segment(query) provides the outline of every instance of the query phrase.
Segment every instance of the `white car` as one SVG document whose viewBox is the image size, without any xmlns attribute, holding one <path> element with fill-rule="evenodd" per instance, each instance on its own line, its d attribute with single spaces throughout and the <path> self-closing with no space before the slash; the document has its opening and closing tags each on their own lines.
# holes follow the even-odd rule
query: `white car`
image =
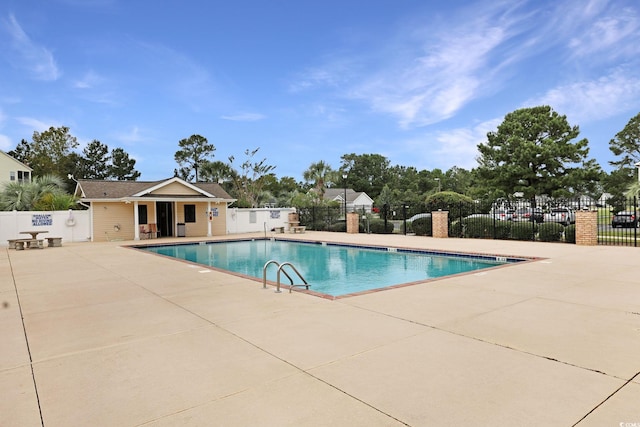
<svg viewBox="0 0 640 427">
<path fill-rule="evenodd" d="M 544 214 L 544 222 L 554 222 L 562 224 L 566 226 L 575 223 L 575 212 L 568 208 L 552 208 L 549 212 Z"/>
<path fill-rule="evenodd" d="M 489 213 L 497 220 L 504 221 L 511 221 L 516 220 L 518 216 L 517 215 L 515 209 L 499 209 L 495 210 L 493 210 Z"/>
<path fill-rule="evenodd" d="M 431 217 L 431 213 L 418 213 L 420 214 L 416 214 L 406 220 L 406 221 L 410 223 L 417 219 L 422 218 L 429 218 Z"/>
</svg>

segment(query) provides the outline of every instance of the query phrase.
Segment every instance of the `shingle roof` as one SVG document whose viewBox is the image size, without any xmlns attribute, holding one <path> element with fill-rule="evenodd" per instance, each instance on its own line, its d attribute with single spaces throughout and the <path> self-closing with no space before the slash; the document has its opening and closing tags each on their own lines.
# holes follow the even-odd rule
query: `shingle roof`
<svg viewBox="0 0 640 427">
<path fill-rule="evenodd" d="M 344 187 L 343 189 L 335 188 L 330 188 L 325 190 L 324 197 L 325 200 L 332 200 L 339 197 L 341 200 L 344 199 L 345 191 Z M 352 189 L 346 188 L 346 194 L 347 202 L 352 202 L 357 199 L 357 197 L 363 192 L 356 192 Z"/>
<path fill-rule="evenodd" d="M 116 199 L 132 197 L 145 191 L 169 182 L 176 181 L 191 185 L 217 198 L 231 200 L 231 196 L 217 183 L 190 183 L 174 178 L 157 181 L 118 181 L 96 180 L 77 180 L 78 187 L 75 191 L 85 199 Z M 162 194 L 162 197 L 184 197 L 184 195 L 176 194 L 177 195 Z M 207 198 L 207 194 L 202 194 L 202 198 Z"/>
</svg>

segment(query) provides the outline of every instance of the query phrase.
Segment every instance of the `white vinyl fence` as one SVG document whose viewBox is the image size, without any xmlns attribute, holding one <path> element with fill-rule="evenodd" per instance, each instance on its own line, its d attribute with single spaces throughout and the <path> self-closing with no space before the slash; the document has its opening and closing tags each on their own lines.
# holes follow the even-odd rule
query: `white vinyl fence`
<svg viewBox="0 0 640 427">
<path fill-rule="evenodd" d="M 229 208 L 227 211 L 227 233 L 230 234 L 270 231 L 277 227 L 283 227 L 288 231 L 288 214 L 296 212 L 295 208 Z"/>
<path fill-rule="evenodd" d="M 68 210 L 70 211 L 22 211 L 0 212 L 0 246 L 8 246 L 8 240 L 13 239 L 28 238 L 28 234 L 20 234 L 21 232 L 32 231 L 47 231 L 47 235 L 42 235 L 42 237 L 61 237 L 63 242 L 79 242 L 90 241 L 91 229 L 90 211 Z"/>
</svg>

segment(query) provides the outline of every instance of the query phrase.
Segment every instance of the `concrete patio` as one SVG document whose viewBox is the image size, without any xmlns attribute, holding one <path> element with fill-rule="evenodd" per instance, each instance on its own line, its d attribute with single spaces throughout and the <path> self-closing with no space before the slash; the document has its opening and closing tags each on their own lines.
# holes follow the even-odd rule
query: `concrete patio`
<svg viewBox="0 0 640 427">
<path fill-rule="evenodd" d="M 66 244 L 61 247 L 18 251 L 0 248 L 0 426 L 405 426 L 599 426 L 640 425 L 640 249 L 506 241 L 443 239 L 408 236 L 354 235 L 310 232 L 278 238 L 335 241 L 546 258 L 542 260 L 332 301 L 297 292 L 277 294 L 258 282 L 126 248 L 135 242 Z"/>
</svg>

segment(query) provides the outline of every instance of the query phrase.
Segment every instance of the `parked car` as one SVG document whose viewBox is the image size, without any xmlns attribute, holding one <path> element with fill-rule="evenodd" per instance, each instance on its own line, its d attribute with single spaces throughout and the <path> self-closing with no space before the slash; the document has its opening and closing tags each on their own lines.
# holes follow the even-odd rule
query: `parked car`
<svg viewBox="0 0 640 427">
<path fill-rule="evenodd" d="M 496 210 L 492 210 L 490 214 L 491 215 L 497 220 L 511 221 L 518 217 L 517 216 L 515 209 L 498 209 Z"/>
<path fill-rule="evenodd" d="M 482 218 L 492 218 L 492 215 L 488 214 L 487 214 L 475 213 L 477 214 L 472 214 L 466 217 L 465 218 L 465 219 Z"/>
<path fill-rule="evenodd" d="M 638 220 L 635 212 L 631 211 L 622 211 L 615 214 L 612 218 L 611 224 L 613 228 L 620 227 L 638 227 Z"/>
<path fill-rule="evenodd" d="M 538 208 L 519 208 L 516 212 L 516 216 L 514 221 L 530 221 L 540 223 L 544 221 L 544 215 L 542 209 Z"/>
<path fill-rule="evenodd" d="M 406 220 L 408 223 L 412 223 L 415 220 L 421 218 L 429 218 L 431 217 L 431 213 L 418 213 L 420 214 L 416 214 Z"/>
<path fill-rule="evenodd" d="M 552 208 L 549 212 L 544 214 L 544 222 L 553 222 L 560 223 L 566 226 L 575 223 L 575 212 L 569 208 Z"/>
</svg>

